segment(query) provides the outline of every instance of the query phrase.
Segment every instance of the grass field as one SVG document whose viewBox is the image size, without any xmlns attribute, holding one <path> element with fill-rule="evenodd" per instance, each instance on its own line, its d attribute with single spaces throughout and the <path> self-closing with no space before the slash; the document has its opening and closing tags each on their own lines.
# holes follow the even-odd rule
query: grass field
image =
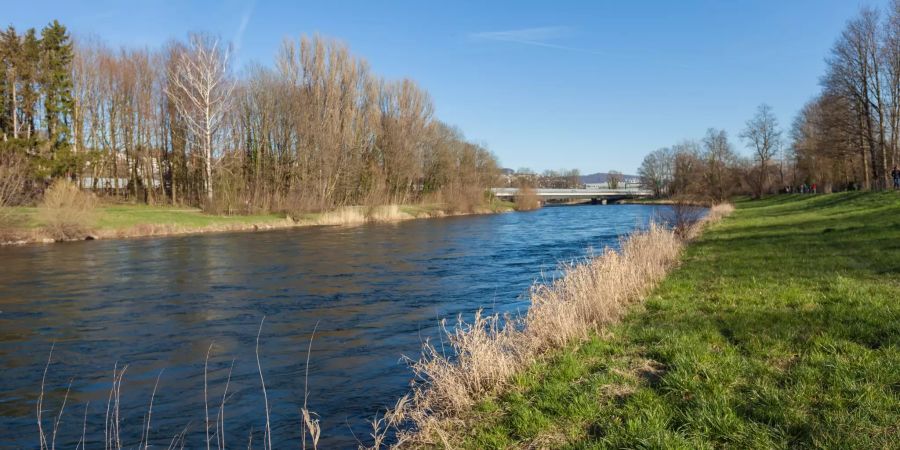
<svg viewBox="0 0 900 450">
<path fill-rule="evenodd" d="M 104 205 L 97 208 L 96 217 L 96 228 L 101 230 L 124 229 L 140 225 L 169 225 L 189 228 L 194 227 L 199 228 L 218 225 L 263 223 L 280 221 L 284 220 L 284 215 L 242 215 L 222 216 L 206 214 L 200 209 L 165 206 L 160 207 L 141 205 L 120 204 L 116 205 Z M 37 207 L 16 207 L 15 212 L 24 218 L 23 225 L 29 228 L 37 228 L 41 226 Z"/>
<path fill-rule="evenodd" d="M 97 225 L 101 229 L 120 229 L 145 224 L 165 224 L 177 226 L 199 228 L 217 225 L 238 224 L 254 224 L 283 221 L 284 215 L 271 214 L 265 215 L 212 215 L 204 213 L 198 209 L 187 208 L 155 207 L 139 205 L 125 205 L 123 206 L 107 206 L 100 208 Z"/>
<path fill-rule="evenodd" d="M 466 448 L 759 448 L 784 447 L 851 448 L 896 448 L 900 439 L 900 196 L 895 193 L 846 193 L 814 196 L 781 196 L 762 201 L 738 203 L 738 212 L 715 225 L 685 251 L 681 264 L 644 303 L 601 335 L 557 353 L 518 376 L 503 395 L 482 401 L 452 441 Z"/>
</svg>

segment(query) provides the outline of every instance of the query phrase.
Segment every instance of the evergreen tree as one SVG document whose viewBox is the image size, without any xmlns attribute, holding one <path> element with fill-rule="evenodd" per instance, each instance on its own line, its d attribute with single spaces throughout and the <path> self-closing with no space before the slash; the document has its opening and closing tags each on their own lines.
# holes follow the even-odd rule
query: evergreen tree
<svg viewBox="0 0 900 450">
<path fill-rule="evenodd" d="M 41 65 L 40 69 L 41 92 L 43 96 L 47 134 L 48 140 L 57 147 L 66 143 L 69 136 L 68 122 L 74 107 L 72 92 L 71 64 L 73 59 L 73 46 L 65 27 L 55 20 L 41 31 Z"/>
<path fill-rule="evenodd" d="M 0 79 L 0 93 L 2 100 L 2 109 L 0 109 L 0 132 L 2 132 L 4 141 L 18 137 L 18 131 L 21 125 L 18 121 L 18 103 L 19 93 L 17 87 L 18 80 L 17 69 L 18 62 L 21 58 L 21 41 L 14 27 L 10 26 L 5 30 L 0 32 L 0 71 L 2 71 L 2 79 Z"/>
<path fill-rule="evenodd" d="M 17 75 L 20 85 L 21 91 L 20 95 L 22 124 L 20 126 L 24 132 L 24 138 L 29 139 L 33 138 L 36 129 L 35 124 L 36 109 L 39 98 L 38 85 L 38 63 L 40 56 L 40 41 L 37 36 L 35 29 L 31 28 L 27 30 L 23 37 L 19 53 L 19 58 L 16 59 Z"/>
<path fill-rule="evenodd" d="M 71 69 L 73 58 L 73 45 L 65 27 L 55 20 L 41 31 L 40 87 L 44 102 L 44 115 L 48 141 L 51 150 L 52 170 L 55 175 L 72 174 L 76 164 L 74 157 L 71 153 L 69 123 L 74 109 L 73 88 Z"/>
</svg>

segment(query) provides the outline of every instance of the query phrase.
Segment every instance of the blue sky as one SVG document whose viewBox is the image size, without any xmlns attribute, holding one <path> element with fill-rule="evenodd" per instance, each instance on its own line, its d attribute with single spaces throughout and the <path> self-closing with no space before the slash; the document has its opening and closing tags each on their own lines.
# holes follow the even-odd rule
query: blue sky
<svg viewBox="0 0 900 450">
<path fill-rule="evenodd" d="M 799 108 L 816 93 L 828 51 L 844 25 L 864 5 L 883 7 L 888 0 L 775 0 L 589 1 L 578 2 L 392 1 L 271 1 L 267 0 L 183 1 L 30 1 L 4 6 L 4 19 L 18 28 L 39 27 L 56 18 L 78 35 L 93 34 L 112 45 L 156 47 L 170 38 L 183 38 L 189 31 L 209 31 L 234 42 L 239 65 L 254 61 L 269 66 L 283 38 L 315 33 L 344 40 L 356 54 L 366 58 L 376 72 L 389 78 L 412 77 L 433 96 L 438 118 L 459 127 L 469 138 L 490 148 L 505 167 L 541 169 L 578 168 L 584 173 L 614 169 L 633 174 L 646 152 L 689 138 L 700 137 L 708 127 L 724 128 L 741 151 L 745 148 L 736 136 L 761 101 L 771 104 L 786 130 Z"/>
</svg>

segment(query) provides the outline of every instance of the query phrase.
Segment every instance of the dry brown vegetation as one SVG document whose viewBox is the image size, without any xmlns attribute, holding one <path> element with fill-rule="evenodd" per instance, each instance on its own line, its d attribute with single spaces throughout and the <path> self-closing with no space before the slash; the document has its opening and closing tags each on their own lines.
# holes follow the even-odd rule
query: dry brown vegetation
<svg viewBox="0 0 900 450">
<path fill-rule="evenodd" d="M 620 317 L 630 305 L 643 299 L 677 262 L 684 243 L 701 232 L 706 223 L 718 220 L 733 211 L 732 205 L 717 205 L 710 209 L 706 216 L 681 233 L 654 224 L 622 241 L 619 252 L 609 249 L 581 263 L 566 266 L 562 276 L 550 284 L 537 284 L 532 288 L 530 309 L 524 316 L 476 314 L 472 322 L 466 322 L 460 317 L 454 327 L 445 329 L 447 341 L 439 348 L 430 342 L 426 343 L 422 358 L 412 364 L 418 380 L 411 394 L 397 405 L 403 411 L 391 411 L 392 416 L 401 413 L 413 426 L 399 432 L 399 441 L 422 444 L 440 443 L 449 448 L 448 431 L 463 425 L 467 413 L 486 394 L 501 391 L 512 377 L 550 351 L 587 337 Z"/>
<path fill-rule="evenodd" d="M 154 400 L 164 371 L 158 373 L 150 398 L 148 409 L 140 422 L 124 420 L 120 409 L 122 394 L 122 387 L 128 367 L 115 363 L 104 415 L 103 432 L 103 449 L 118 450 L 125 448 L 149 449 L 152 441 L 158 441 L 169 449 L 195 448 L 187 443 L 187 433 L 192 426 L 189 422 L 181 431 L 172 436 L 165 436 L 160 439 L 154 436 L 152 424 Z M 204 418 L 203 425 L 207 449 L 215 448 L 221 450 L 226 449 L 225 432 L 226 428 L 225 415 L 234 362 L 222 383 L 222 393 L 210 403 L 208 372 L 209 361 L 214 345 L 210 344 L 204 361 L 203 378 Z M 46 394 L 54 392 L 47 390 L 47 377 L 53 362 L 53 346 L 50 351 L 43 373 L 36 408 L 36 417 L 39 448 L 45 450 L 55 449 L 57 434 L 61 427 L 72 384 L 71 379 L 64 391 L 58 410 L 53 411 L 45 404 Z M 271 433 L 270 408 L 259 350 L 260 337 L 263 325 L 263 318 L 256 338 L 255 357 L 266 414 L 264 428 L 262 432 L 262 447 L 267 450 L 273 449 Z M 318 420 L 311 417 L 316 415 L 307 409 L 305 402 L 302 410 L 304 433 L 302 449 L 307 450 L 306 435 L 311 435 L 313 450 L 317 448 L 319 436 Z M 84 405 L 84 418 L 77 429 L 82 432 L 75 448 L 85 448 L 89 440 L 99 438 L 100 429 L 89 429 L 87 423 L 89 402 Z M 139 433 L 140 441 L 134 446 L 122 442 L 128 438 L 123 436 L 123 428 L 129 428 L 131 437 Z M 248 448 L 252 448 L 254 432 L 251 428 L 248 440 Z M 52 413 L 51 417 L 45 422 L 44 413 Z M 216 416 L 210 416 L 210 405 Z"/>
<path fill-rule="evenodd" d="M 537 209 L 541 207 L 541 203 L 534 189 L 526 186 L 527 187 L 521 187 L 517 192 L 514 201 L 516 211 L 525 211 Z"/>
<path fill-rule="evenodd" d="M 16 231 L 21 224 L 21 218 L 15 214 L 11 207 L 18 205 L 23 196 L 27 177 L 27 161 L 22 157 L 12 152 L 2 152 L 0 156 L 0 242 L 17 238 Z"/>
<path fill-rule="evenodd" d="M 677 236 L 684 237 L 689 232 L 694 229 L 697 223 L 705 217 L 706 212 L 706 208 L 700 204 L 681 198 L 675 198 L 662 208 L 658 216 L 658 220 L 665 224 L 675 232 Z"/>
<path fill-rule="evenodd" d="M 11 152 L 2 152 L 0 155 L 0 208 L 9 207 L 17 205 L 22 197 L 24 193 L 25 184 L 27 180 L 27 163 L 23 157 Z"/>
<path fill-rule="evenodd" d="M 411 80 L 387 81 L 371 72 L 367 63 L 338 41 L 316 37 L 285 41 L 272 68 L 252 67 L 240 77 L 232 76 L 227 44 L 205 36 L 193 34 L 186 43 L 176 42 L 161 50 L 113 50 L 98 42 L 82 41 L 75 49 L 75 102 L 87 111 L 114 111 L 116 115 L 79 114 L 76 146 L 95 149 L 96 160 L 78 173 L 95 180 L 128 179 L 128 184 L 108 190 L 100 180 L 94 188 L 116 196 L 149 203 L 166 202 L 199 206 L 215 214 L 286 212 L 294 217 L 352 206 L 372 206 L 426 202 L 435 197 L 461 211 L 484 202 L 484 192 L 498 172 L 495 158 L 487 150 L 466 140 L 461 132 L 435 119 L 430 95 Z"/>
<path fill-rule="evenodd" d="M 90 233 L 94 225 L 96 200 L 93 196 L 80 190 L 74 183 L 64 180 L 56 180 L 45 192 L 39 210 L 39 216 L 43 226 L 43 231 L 50 237 L 56 240 L 81 239 Z"/>
</svg>

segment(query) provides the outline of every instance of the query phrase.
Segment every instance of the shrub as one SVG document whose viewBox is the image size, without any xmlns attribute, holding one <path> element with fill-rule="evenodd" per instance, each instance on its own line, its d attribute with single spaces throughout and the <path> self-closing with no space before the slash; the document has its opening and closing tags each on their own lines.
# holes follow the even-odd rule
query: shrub
<svg viewBox="0 0 900 450">
<path fill-rule="evenodd" d="M 674 199 L 671 204 L 667 205 L 659 215 L 659 220 L 663 223 L 668 226 L 681 238 L 686 238 L 695 227 L 703 218 L 706 212 L 706 208 L 694 202 L 683 199 Z"/>
<path fill-rule="evenodd" d="M 23 192 L 28 174 L 27 161 L 19 155 L 11 153 L 0 155 L 0 207 L 8 207 L 17 205 L 23 196 Z"/>
<path fill-rule="evenodd" d="M 526 211 L 540 208 L 541 204 L 535 190 L 529 187 L 523 187 L 518 190 L 514 202 L 516 211 Z"/>
<path fill-rule="evenodd" d="M 20 155 L 10 152 L 0 154 L 0 240 L 7 240 L 14 239 L 16 232 L 22 224 L 22 217 L 11 208 L 22 203 L 23 197 L 23 192 L 28 176 L 27 161 Z"/>
<path fill-rule="evenodd" d="M 66 180 L 56 180 L 47 190 L 40 205 L 39 217 L 43 225 L 44 231 L 53 239 L 62 240 L 82 238 L 90 232 L 94 224 L 96 200 L 92 195 L 84 192 L 73 182 Z"/>
</svg>

